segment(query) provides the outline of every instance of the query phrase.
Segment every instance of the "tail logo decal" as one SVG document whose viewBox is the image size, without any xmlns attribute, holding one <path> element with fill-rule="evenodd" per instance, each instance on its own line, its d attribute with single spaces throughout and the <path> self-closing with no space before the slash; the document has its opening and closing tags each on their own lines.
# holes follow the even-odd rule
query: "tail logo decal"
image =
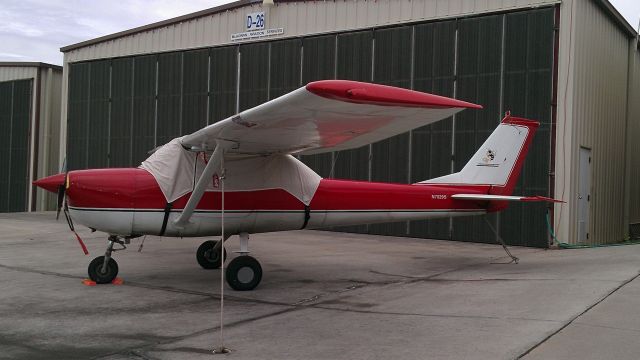
<svg viewBox="0 0 640 360">
<path fill-rule="evenodd" d="M 495 159 L 496 155 L 495 151 L 491 149 L 487 149 L 485 156 L 481 158 L 482 162 L 477 163 L 476 166 L 491 167 L 497 167 L 500 165 L 498 164 L 493 163 Z"/>
</svg>

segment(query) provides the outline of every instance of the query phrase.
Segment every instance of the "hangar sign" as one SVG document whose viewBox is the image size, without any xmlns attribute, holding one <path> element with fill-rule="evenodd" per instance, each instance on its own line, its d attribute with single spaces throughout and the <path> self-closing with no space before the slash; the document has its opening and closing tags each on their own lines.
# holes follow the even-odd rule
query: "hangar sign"
<svg viewBox="0 0 640 360">
<path fill-rule="evenodd" d="M 266 20 L 266 16 L 264 12 L 254 12 L 246 15 L 245 22 L 245 32 L 231 34 L 231 41 L 239 41 L 273 36 L 280 35 L 284 34 L 284 28 L 265 29 Z"/>
</svg>

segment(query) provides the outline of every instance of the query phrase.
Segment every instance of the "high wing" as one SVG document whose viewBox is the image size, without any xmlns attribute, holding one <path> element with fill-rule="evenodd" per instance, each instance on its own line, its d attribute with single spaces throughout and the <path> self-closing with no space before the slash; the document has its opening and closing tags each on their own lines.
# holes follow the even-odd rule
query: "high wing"
<svg viewBox="0 0 640 360">
<path fill-rule="evenodd" d="M 313 154 L 360 147 L 446 118 L 466 108 L 481 109 L 480 105 L 435 95 L 383 85 L 343 80 L 324 80 L 310 83 L 294 91 L 204 128 L 181 139 L 181 145 L 190 150 L 213 150 L 218 142 L 224 142 L 227 153 L 255 155 L 260 154 Z"/>
</svg>

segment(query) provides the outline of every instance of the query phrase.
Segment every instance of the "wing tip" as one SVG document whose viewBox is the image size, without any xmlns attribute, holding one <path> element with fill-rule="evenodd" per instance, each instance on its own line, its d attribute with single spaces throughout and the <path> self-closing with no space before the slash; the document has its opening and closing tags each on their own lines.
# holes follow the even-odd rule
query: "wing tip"
<svg viewBox="0 0 640 360">
<path fill-rule="evenodd" d="M 319 96 L 336 100 L 356 103 L 386 106 L 420 107 L 429 108 L 458 108 L 483 109 L 481 105 L 437 95 L 401 88 L 391 86 L 347 80 L 322 80 L 309 83 L 305 86 L 306 90 Z"/>
</svg>

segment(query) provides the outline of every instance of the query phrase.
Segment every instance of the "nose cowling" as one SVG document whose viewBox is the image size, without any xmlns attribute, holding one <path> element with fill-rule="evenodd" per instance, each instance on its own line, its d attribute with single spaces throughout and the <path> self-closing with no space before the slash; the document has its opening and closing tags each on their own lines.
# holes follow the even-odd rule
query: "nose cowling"
<svg viewBox="0 0 640 360">
<path fill-rule="evenodd" d="M 37 180 L 33 182 L 34 185 L 53 193 L 57 193 L 59 185 L 64 185 L 65 181 L 65 176 L 64 172 L 59 174 L 50 176 Z"/>
</svg>

